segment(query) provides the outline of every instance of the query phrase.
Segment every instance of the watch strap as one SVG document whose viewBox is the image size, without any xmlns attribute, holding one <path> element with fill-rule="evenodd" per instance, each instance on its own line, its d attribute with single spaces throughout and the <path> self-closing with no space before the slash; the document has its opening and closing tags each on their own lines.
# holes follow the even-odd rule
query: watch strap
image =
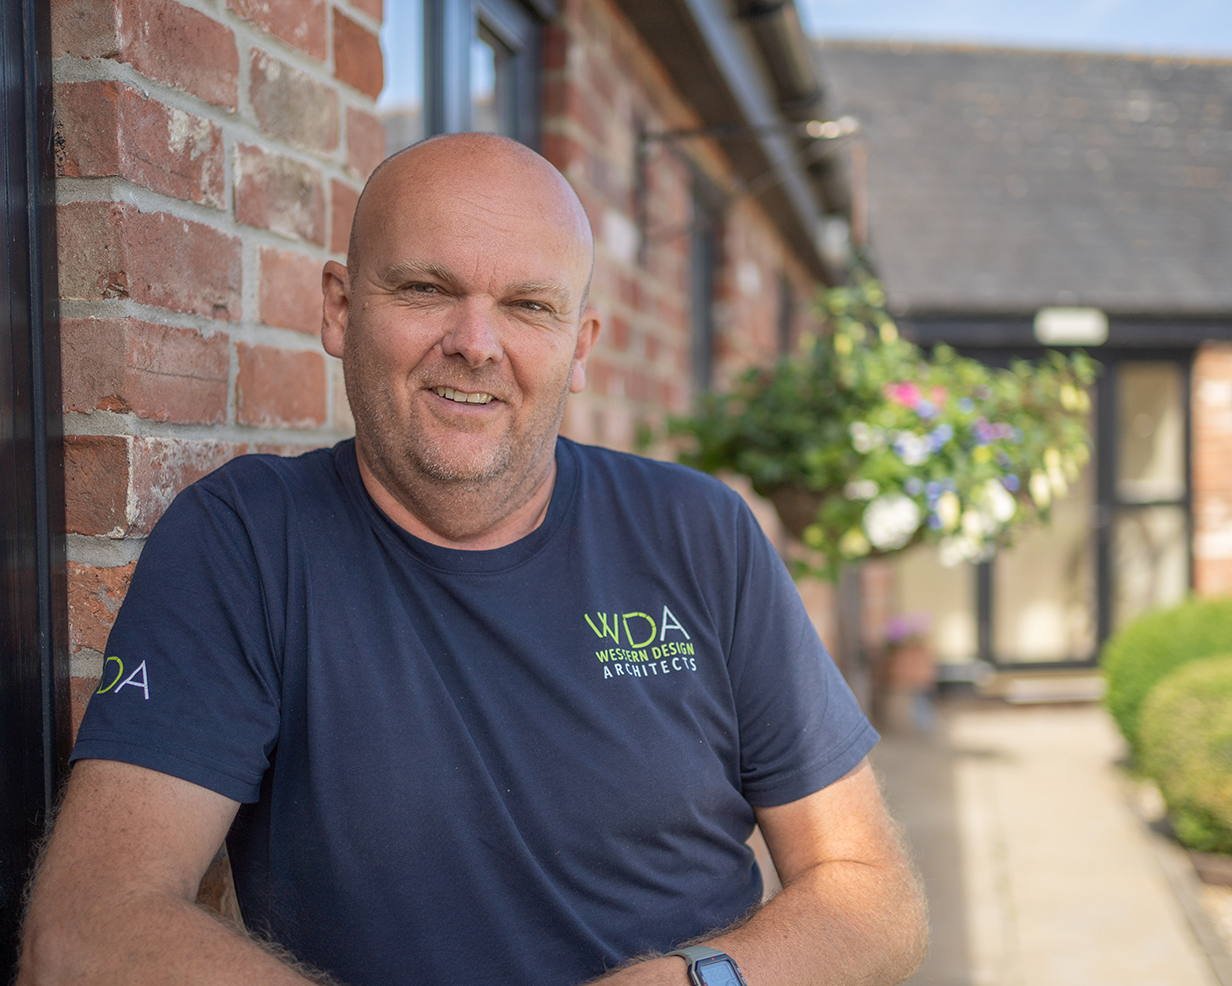
<svg viewBox="0 0 1232 986">
<path fill-rule="evenodd" d="M 729 957 L 723 951 L 704 945 L 693 945 L 669 952 L 666 956 L 679 956 L 685 959 L 690 965 L 699 960 L 712 957 Z"/>
</svg>

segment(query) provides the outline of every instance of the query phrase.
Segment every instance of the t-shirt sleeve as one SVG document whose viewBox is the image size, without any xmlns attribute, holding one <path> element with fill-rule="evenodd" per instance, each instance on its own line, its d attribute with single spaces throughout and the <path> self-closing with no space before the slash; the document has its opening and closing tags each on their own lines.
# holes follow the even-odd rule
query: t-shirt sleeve
<svg viewBox="0 0 1232 986">
<path fill-rule="evenodd" d="M 789 572 L 747 508 L 742 503 L 736 537 L 738 583 L 729 667 L 740 726 L 740 768 L 744 795 L 751 804 L 764 807 L 785 804 L 809 795 L 837 780 L 858 765 L 879 739 L 817 634 Z"/>
<path fill-rule="evenodd" d="M 235 508 L 199 483 L 179 495 L 148 539 L 108 641 L 100 684 L 88 705 L 71 759 L 99 758 L 127 762 L 179 777 L 241 802 L 254 802 L 279 732 L 279 670 L 260 568 L 245 526 Z"/>
</svg>

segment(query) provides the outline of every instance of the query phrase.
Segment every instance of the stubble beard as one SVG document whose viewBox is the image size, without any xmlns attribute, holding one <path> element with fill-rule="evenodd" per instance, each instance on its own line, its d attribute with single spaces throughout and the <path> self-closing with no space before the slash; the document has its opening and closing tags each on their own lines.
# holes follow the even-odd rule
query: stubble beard
<svg viewBox="0 0 1232 986">
<path fill-rule="evenodd" d="M 413 512 L 436 511 L 454 500 L 482 498 L 488 510 L 499 512 L 518 499 L 518 491 L 524 487 L 526 496 L 534 486 L 535 473 L 549 463 L 565 412 L 571 374 L 566 377 L 559 398 L 550 414 L 542 414 L 519 434 L 511 429 L 491 441 L 491 451 L 486 456 L 459 454 L 459 446 L 466 443 L 467 432 L 460 431 L 457 440 L 447 433 L 431 438 L 418 422 L 397 411 L 399 402 L 386 393 L 373 395 L 367 385 L 357 385 L 357 370 L 344 362 L 344 376 L 356 426 L 357 440 L 366 462 L 386 489 Z"/>
</svg>

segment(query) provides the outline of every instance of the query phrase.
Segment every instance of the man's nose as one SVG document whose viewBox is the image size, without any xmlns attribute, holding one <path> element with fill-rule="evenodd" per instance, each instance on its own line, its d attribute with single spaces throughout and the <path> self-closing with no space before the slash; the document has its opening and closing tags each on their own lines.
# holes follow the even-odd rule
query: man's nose
<svg viewBox="0 0 1232 986">
<path fill-rule="evenodd" d="M 455 308 L 441 342 L 444 355 L 460 355 L 472 369 L 488 362 L 499 362 L 503 356 L 503 349 L 499 336 L 497 314 L 491 307 L 476 300 L 469 299 Z"/>
</svg>

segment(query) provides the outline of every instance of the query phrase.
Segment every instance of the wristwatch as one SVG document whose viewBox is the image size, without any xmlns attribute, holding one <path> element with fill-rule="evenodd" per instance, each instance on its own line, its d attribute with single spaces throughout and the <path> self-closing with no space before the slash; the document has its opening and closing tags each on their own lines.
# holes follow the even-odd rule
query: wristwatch
<svg viewBox="0 0 1232 986">
<path fill-rule="evenodd" d="M 696 945 L 683 948 L 667 953 L 668 956 L 680 956 L 686 960 L 689 978 L 693 986 L 747 986 L 734 959 L 720 950 L 703 945 Z"/>
</svg>

